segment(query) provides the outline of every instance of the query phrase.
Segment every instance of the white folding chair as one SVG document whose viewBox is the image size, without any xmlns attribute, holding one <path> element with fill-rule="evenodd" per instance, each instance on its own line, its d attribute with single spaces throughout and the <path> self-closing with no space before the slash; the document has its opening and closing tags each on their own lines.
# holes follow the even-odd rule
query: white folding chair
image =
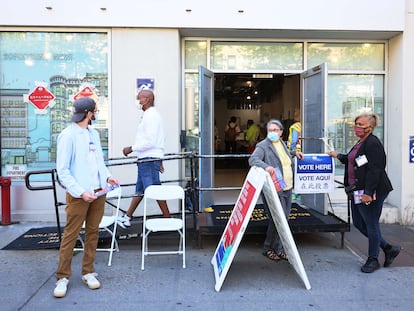
<svg viewBox="0 0 414 311">
<path fill-rule="evenodd" d="M 122 193 L 121 185 L 110 191 L 106 194 L 106 198 L 107 204 L 111 205 L 111 214 L 103 216 L 99 225 L 99 230 L 103 229 L 111 235 L 111 242 L 109 248 L 97 248 L 96 251 L 105 251 L 109 252 L 108 266 L 111 266 L 113 253 L 114 251 L 119 252 L 119 248 L 118 243 L 116 239 L 117 221 L 119 212 Z M 73 249 L 76 251 L 84 251 L 84 242 L 81 235 L 79 235 L 78 239 L 81 243 L 81 247 Z M 110 202 L 116 199 L 116 205 Z M 82 229 L 85 229 L 85 222 L 82 227 Z M 110 226 L 113 225 L 112 231 Z"/>
<path fill-rule="evenodd" d="M 175 254 L 182 255 L 183 262 L 182 267 L 186 268 L 185 259 L 185 196 L 183 188 L 177 185 L 153 185 L 146 188 L 144 195 L 143 229 L 142 238 L 142 258 L 141 269 L 144 270 L 144 258 L 148 255 L 160 255 Z M 147 205 L 149 200 L 175 200 L 181 200 L 181 205 L 180 218 L 153 218 L 147 219 Z M 148 237 L 151 232 L 167 232 L 169 231 L 177 231 L 179 234 L 179 241 L 178 250 L 164 251 L 148 251 Z"/>
</svg>

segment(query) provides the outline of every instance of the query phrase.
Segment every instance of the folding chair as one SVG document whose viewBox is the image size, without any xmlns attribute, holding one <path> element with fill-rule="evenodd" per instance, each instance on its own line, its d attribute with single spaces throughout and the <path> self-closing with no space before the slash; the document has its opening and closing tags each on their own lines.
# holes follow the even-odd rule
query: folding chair
<svg viewBox="0 0 414 311">
<path fill-rule="evenodd" d="M 117 222 L 120 206 L 122 191 L 121 186 L 120 186 L 113 189 L 106 194 L 106 203 L 112 207 L 113 207 L 110 215 L 105 215 L 103 216 L 99 225 L 99 230 L 103 229 L 111 235 L 111 242 L 110 247 L 106 248 L 97 248 L 96 251 L 105 251 L 109 252 L 108 266 L 111 266 L 112 260 L 113 251 L 119 252 L 118 242 L 117 242 L 116 238 Z M 84 242 L 82 236 L 79 235 L 78 239 L 81 243 L 81 247 L 73 249 L 76 251 L 84 251 Z M 111 201 L 116 199 L 116 205 L 111 202 Z M 82 229 L 85 229 L 85 222 L 82 227 Z M 111 225 L 113 225 L 113 229 L 110 228 Z"/>
<path fill-rule="evenodd" d="M 182 255 L 183 261 L 182 267 L 186 268 L 185 259 L 185 195 L 182 187 L 175 185 L 153 185 L 146 188 L 144 195 L 143 229 L 142 238 L 142 259 L 141 270 L 144 270 L 144 258 L 148 255 L 160 255 L 175 254 Z M 175 200 L 181 200 L 181 205 L 180 218 L 153 218 L 147 219 L 147 205 L 149 200 Z M 179 240 L 178 250 L 164 251 L 148 251 L 148 237 L 151 232 L 167 232 L 169 231 L 177 231 L 180 237 Z"/>
</svg>

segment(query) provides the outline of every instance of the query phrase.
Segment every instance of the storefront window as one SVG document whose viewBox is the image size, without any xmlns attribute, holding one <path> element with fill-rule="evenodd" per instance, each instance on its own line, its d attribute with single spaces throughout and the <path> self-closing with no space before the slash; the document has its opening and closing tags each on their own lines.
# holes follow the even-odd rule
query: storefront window
<svg viewBox="0 0 414 311">
<path fill-rule="evenodd" d="M 207 42 L 205 41 L 186 41 L 185 44 L 185 69 L 193 69 L 197 70 L 200 65 L 205 67 L 207 66 L 206 61 L 207 63 Z"/>
<path fill-rule="evenodd" d="M 55 167 L 57 135 L 71 122 L 71 111 L 75 96 L 90 96 L 96 100 L 100 111 L 98 123 L 95 127 L 101 132 L 102 144 L 106 156 L 108 144 L 107 140 L 108 102 L 107 93 L 108 68 L 107 33 L 21 32 L 0 32 L 0 68 L 1 72 L 0 89 L 1 111 L 1 174 L 21 181 L 27 171 L 39 169 L 50 169 Z"/>
<path fill-rule="evenodd" d="M 266 42 L 211 42 L 211 66 L 212 70 L 265 70 L 269 71 L 282 70 L 301 70 L 303 67 L 303 43 L 288 43 Z"/>
<path fill-rule="evenodd" d="M 357 141 L 357 137 L 355 137 L 353 128 L 355 116 L 365 111 L 371 111 L 377 113 L 380 118 L 380 123 L 374 131 L 374 134 L 383 140 L 384 130 L 384 79 L 383 75 L 330 75 L 328 79 L 328 136 L 334 147 L 338 152 L 347 153 L 350 149 Z M 339 174 L 344 167 L 338 163 L 337 167 Z"/>
<path fill-rule="evenodd" d="M 355 70 L 359 71 L 376 70 L 384 70 L 385 66 L 384 61 L 385 48 L 384 44 L 364 43 L 310 43 L 307 48 L 308 64 L 308 68 L 327 62 L 328 64 L 328 70 Z"/>
<path fill-rule="evenodd" d="M 199 137 L 199 99 L 198 74 L 185 74 L 185 105 L 186 109 L 185 114 L 186 141 L 186 151 L 196 152 L 198 151 Z M 186 161 L 186 176 L 190 176 L 190 165 L 189 161 Z"/>
<path fill-rule="evenodd" d="M 306 46 L 306 67 L 311 68 L 322 63 L 328 62 L 328 101 L 327 116 L 328 136 L 336 150 L 346 153 L 355 142 L 355 138 L 352 130 L 354 117 L 363 110 L 371 110 L 380 115 L 380 124 L 374 132 L 382 141 L 384 136 L 384 96 L 386 43 L 349 43 L 331 42 L 327 43 L 301 42 L 260 42 L 208 41 L 210 45 L 210 57 L 211 63 L 208 69 L 216 73 L 229 72 L 234 73 L 282 71 L 284 73 L 298 75 L 304 68 L 305 61 L 303 50 Z M 200 58 L 197 62 L 185 68 L 185 98 L 187 142 L 188 150 L 198 150 L 198 75 L 195 71 L 199 65 L 208 63 Z M 187 49 L 187 42 L 185 59 L 196 59 L 195 55 L 191 57 L 191 49 Z M 342 167 L 338 164 L 337 174 L 341 174 Z M 192 51 L 201 57 L 196 48 Z M 300 93 L 299 83 L 295 89 Z M 196 42 L 189 41 L 192 45 Z"/>
</svg>

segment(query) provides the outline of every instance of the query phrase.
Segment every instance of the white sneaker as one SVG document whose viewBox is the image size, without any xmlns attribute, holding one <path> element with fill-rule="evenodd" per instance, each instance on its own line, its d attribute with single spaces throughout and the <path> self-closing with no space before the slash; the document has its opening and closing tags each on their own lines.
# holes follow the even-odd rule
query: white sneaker
<svg viewBox="0 0 414 311">
<path fill-rule="evenodd" d="M 129 228 L 131 225 L 130 220 L 132 219 L 125 214 L 121 215 L 123 216 L 119 216 L 117 221 L 119 226 L 120 226 L 124 229 Z"/>
<path fill-rule="evenodd" d="M 96 289 L 100 288 L 101 284 L 100 283 L 95 277 L 99 275 L 96 273 L 89 273 L 87 274 L 82 276 L 82 281 L 86 284 L 87 284 L 90 289 Z"/>
<path fill-rule="evenodd" d="M 66 278 L 61 278 L 63 279 L 59 279 L 56 283 L 56 286 L 54 290 L 54 297 L 58 298 L 62 298 L 65 297 L 67 290 L 67 286 L 69 282 L 70 281 Z"/>
</svg>

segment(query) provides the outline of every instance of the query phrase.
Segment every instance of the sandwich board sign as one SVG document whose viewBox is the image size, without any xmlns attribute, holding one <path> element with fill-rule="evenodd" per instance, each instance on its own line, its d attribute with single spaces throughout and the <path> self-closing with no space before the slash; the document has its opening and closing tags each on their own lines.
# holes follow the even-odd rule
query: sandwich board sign
<svg viewBox="0 0 414 311">
<path fill-rule="evenodd" d="M 213 266 L 215 278 L 215 290 L 219 292 L 239 246 L 247 226 L 260 194 L 263 191 L 271 213 L 289 261 L 304 282 L 306 289 L 310 289 L 311 287 L 298 252 L 285 216 L 273 182 L 269 174 L 261 168 L 257 167 L 252 167 L 249 171 L 224 231 L 212 258 L 211 263 Z"/>
</svg>

